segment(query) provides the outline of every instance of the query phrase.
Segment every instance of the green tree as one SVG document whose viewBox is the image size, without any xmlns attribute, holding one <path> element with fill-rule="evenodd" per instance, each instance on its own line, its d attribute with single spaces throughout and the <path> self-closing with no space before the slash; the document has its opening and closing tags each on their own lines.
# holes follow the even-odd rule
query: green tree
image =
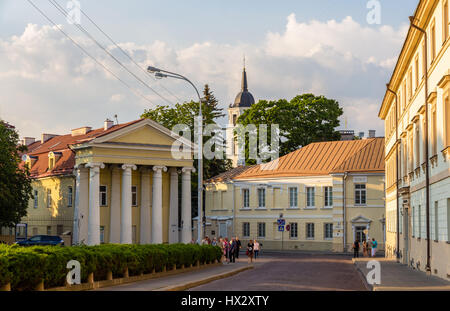
<svg viewBox="0 0 450 311">
<path fill-rule="evenodd" d="M 257 127 L 259 135 L 259 125 L 267 123 L 268 129 L 267 137 L 270 142 L 270 126 L 273 124 L 279 124 L 280 147 L 279 154 L 282 156 L 287 154 L 313 142 L 340 140 L 340 134 L 336 129 L 339 125 L 339 117 L 343 114 L 343 110 L 337 101 L 323 96 L 316 96 L 312 94 L 303 94 L 295 97 L 289 101 L 282 99 L 274 101 L 261 100 L 248 109 L 239 117 L 238 122 L 245 126 L 253 124 Z M 254 160 L 248 159 L 248 138 L 246 138 L 246 159 L 247 164 L 254 164 Z"/>
<path fill-rule="evenodd" d="M 0 227 L 11 227 L 20 222 L 21 218 L 27 215 L 28 202 L 32 196 L 32 191 L 30 175 L 29 171 L 27 167 L 23 168 L 19 167 L 21 160 L 21 153 L 26 151 L 26 146 L 19 145 L 19 139 L 18 134 L 14 128 L 0 120 Z"/>
<path fill-rule="evenodd" d="M 192 133 L 190 141 L 194 142 L 194 121 L 199 112 L 199 103 L 191 100 L 190 102 L 178 103 L 172 108 L 168 106 L 159 106 L 154 109 L 146 109 L 140 117 L 152 119 L 170 130 L 177 124 L 186 124 Z M 222 109 L 218 107 L 218 102 L 208 85 L 206 84 L 203 91 L 202 109 L 203 121 L 203 130 L 207 124 L 217 124 L 216 120 L 221 117 L 225 116 Z M 231 169 L 231 161 L 227 159 L 204 159 L 203 164 L 203 179 L 205 180 Z M 192 174 L 192 188 L 193 194 L 192 201 L 193 211 L 196 211 L 197 203 L 198 167 L 198 161 L 194 161 L 194 165 L 196 172 Z M 212 137 L 207 136 L 203 136 L 203 144 Z M 215 136 L 215 139 L 219 139 L 223 145 L 223 138 Z"/>
</svg>

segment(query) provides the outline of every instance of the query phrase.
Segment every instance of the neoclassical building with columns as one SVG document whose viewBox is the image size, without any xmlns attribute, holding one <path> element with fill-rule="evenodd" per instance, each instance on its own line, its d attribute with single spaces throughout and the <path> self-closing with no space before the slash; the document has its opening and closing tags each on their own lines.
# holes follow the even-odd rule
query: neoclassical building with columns
<svg viewBox="0 0 450 311">
<path fill-rule="evenodd" d="M 154 121 L 147 119 L 141 119 L 119 125 L 107 119 L 101 128 L 95 129 L 86 126 L 72 130 L 70 134 L 64 135 L 43 134 L 40 141 L 27 137 L 22 142 L 28 146 L 28 151 L 23 156 L 23 165 L 27 165 L 31 171 L 34 198 L 30 200 L 27 216 L 21 222 L 28 224 L 28 236 L 41 234 L 58 235 L 69 232 L 72 234 L 72 245 L 81 243 L 92 245 L 103 243 L 140 244 L 190 242 L 192 238 L 191 193 L 191 174 L 194 170 L 193 163 L 194 145 Z"/>
</svg>

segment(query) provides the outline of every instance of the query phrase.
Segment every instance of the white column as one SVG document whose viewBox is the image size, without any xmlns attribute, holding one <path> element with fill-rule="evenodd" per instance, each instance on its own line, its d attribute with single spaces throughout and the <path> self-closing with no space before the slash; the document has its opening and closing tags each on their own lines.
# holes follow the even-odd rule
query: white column
<svg viewBox="0 0 450 311">
<path fill-rule="evenodd" d="M 163 229 L 162 206 L 162 171 L 166 172 L 168 167 L 162 166 L 153 166 L 153 180 L 152 203 L 152 224 L 151 228 L 152 236 L 152 244 L 161 244 L 163 241 L 163 234 L 162 227 Z"/>
<path fill-rule="evenodd" d="M 151 225 L 150 218 L 151 220 L 150 211 L 151 202 L 150 199 L 150 171 L 147 167 L 143 167 L 140 169 L 141 177 L 141 190 L 140 219 L 140 244 L 151 244 Z"/>
<path fill-rule="evenodd" d="M 192 226 L 191 221 L 192 223 L 191 204 L 191 172 L 195 171 L 193 167 L 184 167 L 182 170 L 182 228 L 182 232 L 181 243 L 187 243 L 191 242 L 192 238 Z"/>
<path fill-rule="evenodd" d="M 111 170 L 111 187 L 110 191 L 111 195 L 111 199 L 109 203 L 110 209 L 110 225 L 109 236 L 110 236 L 109 243 L 120 243 L 120 236 L 121 214 L 121 199 L 120 182 L 120 178 L 121 170 L 119 166 L 114 165 Z"/>
<path fill-rule="evenodd" d="M 132 211 L 131 207 L 132 203 L 132 194 L 131 190 L 132 176 L 132 169 L 136 170 L 137 167 L 133 164 L 123 164 L 122 167 L 123 172 L 122 173 L 121 203 L 121 205 L 120 242 L 122 244 L 132 244 Z"/>
<path fill-rule="evenodd" d="M 88 193 L 89 189 L 88 174 L 88 169 L 84 167 L 84 164 L 80 164 L 75 167 L 76 182 L 75 191 L 74 217 L 73 228 L 73 244 L 86 243 L 88 230 L 87 222 L 89 210 L 89 206 Z"/>
<path fill-rule="evenodd" d="M 170 170 L 170 198 L 169 221 L 169 243 L 179 243 L 179 232 L 178 228 L 179 224 L 178 219 L 178 179 L 178 170 L 173 166 Z"/>
<path fill-rule="evenodd" d="M 100 219 L 99 196 L 100 170 L 100 169 L 105 167 L 103 163 L 89 163 L 85 166 L 90 168 L 89 177 L 89 205 L 88 228 L 88 234 L 87 245 L 96 245 L 100 244 Z"/>
</svg>

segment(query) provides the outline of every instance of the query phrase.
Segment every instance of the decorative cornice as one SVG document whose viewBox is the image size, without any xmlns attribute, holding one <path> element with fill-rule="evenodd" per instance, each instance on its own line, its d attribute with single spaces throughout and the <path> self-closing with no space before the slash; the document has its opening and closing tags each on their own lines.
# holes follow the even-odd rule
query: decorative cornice
<svg viewBox="0 0 450 311">
<path fill-rule="evenodd" d="M 413 126 L 413 124 L 412 123 L 408 124 L 408 126 L 406 128 L 407 132 L 408 131 L 412 130 Z"/>
<path fill-rule="evenodd" d="M 414 123 L 420 120 L 420 114 L 419 116 L 418 114 L 414 116 L 411 120 L 412 123 Z"/>
<path fill-rule="evenodd" d="M 438 87 L 443 89 L 444 88 L 445 88 L 450 81 L 450 74 L 445 74 L 447 75 L 444 75 L 438 83 L 437 85 Z"/>
<path fill-rule="evenodd" d="M 437 96 L 437 92 L 435 91 L 432 92 L 428 95 L 427 102 L 430 104 L 434 103 L 435 99 L 436 101 Z"/>
<path fill-rule="evenodd" d="M 418 113 L 420 114 L 424 114 L 425 113 L 425 109 L 426 107 L 427 106 L 423 105 L 419 108 Z"/>
</svg>

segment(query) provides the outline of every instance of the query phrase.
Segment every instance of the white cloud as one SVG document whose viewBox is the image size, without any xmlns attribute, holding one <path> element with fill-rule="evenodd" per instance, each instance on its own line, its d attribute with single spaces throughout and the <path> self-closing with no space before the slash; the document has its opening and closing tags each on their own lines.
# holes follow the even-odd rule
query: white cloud
<svg viewBox="0 0 450 311">
<path fill-rule="evenodd" d="M 164 86 L 182 100 L 196 99 L 196 95 L 188 84 L 177 80 L 166 80 L 156 81 L 140 69 L 152 65 L 185 74 L 201 89 L 203 83 L 208 83 L 224 109 L 233 101 L 239 90 L 242 70 L 242 56 L 246 54 L 249 88 L 256 100 L 285 98 L 289 99 L 298 94 L 310 92 L 336 99 L 344 106 L 349 128 L 353 128 L 357 131 L 373 128 L 383 133 L 382 122 L 377 119 L 378 108 L 384 92 L 384 86 L 393 68 L 405 34 L 405 27 L 394 29 L 388 26 L 368 27 L 358 24 L 350 16 L 340 21 L 331 20 L 327 22 L 311 21 L 306 23 L 297 21 L 295 15 L 290 14 L 285 29 L 282 33 L 268 32 L 264 41 L 258 45 L 202 42 L 176 49 L 161 41 L 140 45 L 133 42 L 119 43 L 142 68 L 137 67 L 113 45 L 108 47 L 111 53 L 171 102 L 176 102 L 176 98 L 165 90 Z M 101 127 L 104 119 L 118 114 L 120 122 L 136 119 L 147 108 L 168 103 L 138 82 L 94 44 L 84 37 L 76 37 L 77 41 L 101 62 L 110 68 L 127 83 L 150 99 L 152 104 L 135 95 L 83 53 L 55 27 L 28 24 L 22 35 L 0 39 L 0 65 L 0 117 L 17 126 L 21 136 L 37 136 L 44 132 L 67 133 L 70 129 L 85 125 Z"/>
</svg>

